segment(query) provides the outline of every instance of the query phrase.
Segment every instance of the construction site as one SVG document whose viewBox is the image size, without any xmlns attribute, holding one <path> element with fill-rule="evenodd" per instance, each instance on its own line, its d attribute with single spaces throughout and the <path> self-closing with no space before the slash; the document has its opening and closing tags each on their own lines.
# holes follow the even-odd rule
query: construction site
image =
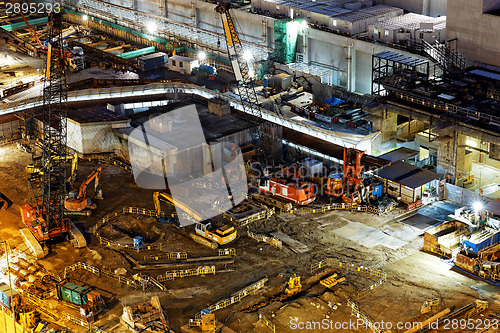
<svg viewBox="0 0 500 333">
<path fill-rule="evenodd" d="M 500 0 L 237 0 L 67 0 L 59 2 L 15 0 L 0 2 L 0 320 L 0 332 L 186 332 L 364 332 L 387 333 L 458 332 L 500 332 L 500 34 Z"/>
</svg>

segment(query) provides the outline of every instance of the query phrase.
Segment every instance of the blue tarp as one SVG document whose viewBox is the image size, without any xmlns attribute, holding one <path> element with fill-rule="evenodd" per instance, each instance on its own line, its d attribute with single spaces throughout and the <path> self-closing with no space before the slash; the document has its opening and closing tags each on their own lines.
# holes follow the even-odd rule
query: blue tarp
<svg viewBox="0 0 500 333">
<path fill-rule="evenodd" d="M 334 106 L 342 103 L 345 102 L 344 100 L 334 97 L 331 98 L 323 101 L 323 102 L 330 105 Z"/>
</svg>

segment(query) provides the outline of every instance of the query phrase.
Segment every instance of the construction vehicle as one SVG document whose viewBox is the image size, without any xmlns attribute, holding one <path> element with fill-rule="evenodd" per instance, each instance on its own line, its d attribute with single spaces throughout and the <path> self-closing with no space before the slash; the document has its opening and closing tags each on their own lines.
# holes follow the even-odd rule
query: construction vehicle
<svg viewBox="0 0 500 333">
<path fill-rule="evenodd" d="M 361 173 L 364 166 L 361 165 L 361 159 L 364 153 L 365 152 L 350 148 L 344 148 L 343 169 L 343 174 L 333 174 L 328 177 L 327 182 L 324 189 L 327 194 L 333 197 L 342 197 L 342 199 L 345 203 L 358 204 L 362 202 L 361 192 L 365 193 L 366 192 L 363 185 L 363 180 L 361 176 Z"/>
<path fill-rule="evenodd" d="M 425 314 L 431 312 L 434 308 L 438 307 L 441 303 L 441 302 L 440 298 L 433 298 L 433 299 L 425 301 L 420 307 L 420 312 L 421 314 Z"/>
<path fill-rule="evenodd" d="M 219 228 L 213 228 L 211 222 L 206 221 L 200 222 L 195 225 L 195 229 L 196 233 L 206 238 L 211 240 L 216 243 L 222 245 L 230 243 L 236 239 L 237 231 L 234 227 L 228 225 L 224 225 Z"/>
<path fill-rule="evenodd" d="M 280 178 L 264 178 L 260 179 L 259 190 L 272 195 L 297 204 L 300 205 L 306 205 L 312 202 L 316 199 L 315 188 L 314 184 L 306 181 L 282 179 Z"/>
<path fill-rule="evenodd" d="M 105 308 L 105 303 L 100 294 L 100 293 L 92 288 L 85 288 L 70 282 L 66 279 L 57 284 L 57 298 L 61 301 L 71 303 L 71 305 L 75 305 L 79 308 L 80 316 L 85 320 L 90 323 L 94 321 L 96 315 Z"/>
<path fill-rule="evenodd" d="M 214 230 L 210 222 L 206 221 L 202 223 L 203 216 L 192 209 L 187 205 L 179 200 L 178 199 L 174 200 L 170 194 L 163 192 L 154 192 L 153 197 L 157 218 L 161 218 L 163 214 L 162 215 L 160 204 L 160 199 L 163 198 L 172 205 L 184 211 L 190 218 L 196 222 L 195 227 L 196 233 L 218 244 L 223 245 L 228 243 L 236 239 L 237 232 L 234 228 L 227 225 L 224 225 Z"/>
<path fill-rule="evenodd" d="M 300 292 L 301 291 L 301 287 L 300 276 L 297 276 L 295 273 L 289 280 L 286 284 L 285 295 L 288 297 L 292 296 Z"/>
<path fill-rule="evenodd" d="M 95 179 L 95 187 L 96 199 L 102 199 L 101 191 L 99 188 L 99 180 L 102 169 L 100 165 L 99 167 L 95 169 L 81 185 L 79 190 L 73 190 L 69 192 L 68 198 L 65 199 L 64 204 L 65 208 L 69 211 L 74 212 L 80 212 L 82 213 L 77 215 L 91 215 L 91 210 L 95 209 L 98 206 L 88 198 L 86 198 L 86 194 L 88 185 Z"/>
<path fill-rule="evenodd" d="M 76 180 L 78 164 L 78 156 L 76 152 L 72 155 L 67 155 L 63 157 L 67 160 L 70 159 L 72 163 L 71 168 L 71 175 L 67 178 L 67 182 L 72 186 L 73 186 L 75 180 Z M 35 174 L 41 175 L 42 171 L 42 168 L 40 167 L 35 166 L 35 164 L 30 164 L 26 166 L 26 172 L 31 175 L 31 174 Z M 62 157 L 56 156 L 52 160 L 57 160 L 61 158 Z"/>
<path fill-rule="evenodd" d="M 171 195 L 167 193 L 163 192 L 153 192 L 153 200 L 155 208 L 156 214 L 157 219 L 161 222 L 166 223 L 172 223 L 178 225 L 179 221 L 175 214 L 171 214 L 169 218 L 163 211 L 162 213 L 160 202 L 163 201 L 167 202 L 173 206 L 174 206 L 178 203 L 180 208 L 184 211 L 191 217 L 197 221 L 202 219 L 201 215 L 200 215 L 186 205 L 181 202 L 174 201 Z"/>
<path fill-rule="evenodd" d="M 5 210 L 10 207 L 13 203 L 11 200 L 2 193 L 0 191 L 0 211 L 3 210 Z"/>
<path fill-rule="evenodd" d="M 22 220 L 28 229 L 21 229 L 20 233 L 37 258 L 43 258 L 48 252 L 44 246 L 48 241 L 61 236 L 72 236 L 71 242 L 73 246 L 80 247 L 86 246 L 86 241 L 81 233 L 68 218 L 64 217 L 64 201 L 66 193 L 66 179 L 65 158 L 67 151 L 67 90 L 65 78 L 66 64 L 60 56 L 63 52 L 62 42 L 60 38 L 62 29 L 62 13 L 51 12 L 48 17 L 48 38 L 58 37 L 58 42 L 53 46 L 49 43 L 45 76 L 45 86 L 43 90 L 42 129 L 42 162 L 41 177 L 29 178 L 29 185 L 33 199 L 33 203 L 20 206 Z"/>
</svg>

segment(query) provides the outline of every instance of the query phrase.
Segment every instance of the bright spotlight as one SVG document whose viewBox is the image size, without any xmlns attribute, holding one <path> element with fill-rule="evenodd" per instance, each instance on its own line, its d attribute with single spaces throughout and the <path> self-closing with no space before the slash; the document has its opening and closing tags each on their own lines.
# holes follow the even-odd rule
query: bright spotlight
<svg viewBox="0 0 500 333">
<path fill-rule="evenodd" d="M 88 16 L 87 15 L 83 15 L 82 17 L 83 21 L 87 21 L 88 20 Z"/>
<path fill-rule="evenodd" d="M 206 59 L 207 55 L 204 51 L 202 51 L 198 52 L 198 56 L 197 54 L 198 59 L 202 61 Z"/>
<path fill-rule="evenodd" d="M 249 70 L 249 75 L 252 79 L 255 75 L 255 71 L 253 70 Z"/>
<path fill-rule="evenodd" d="M 308 26 L 308 22 L 305 20 L 304 19 L 301 23 L 301 27 L 303 28 L 307 28 Z"/>
<path fill-rule="evenodd" d="M 248 50 L 246 50 L 243 54 L 243 58 L 246 62 L 250 62 L 251 61 L 253 57 L 252 53 Z"/>
<path fill-rule="evenodd" d="M 152 21 L 150 21 L 146 23 L 146 28 L 148 32 L 152 34 L 156 32 L 157 28 L 157 26 L 156 22 Z"/>
<path fill-rule="evenodd" d="M 483 204 L 479 201 L 475 202 L 474 202 L 472 206 L 475 213 L 477 213 L 483 209 Z"/>
</svg>

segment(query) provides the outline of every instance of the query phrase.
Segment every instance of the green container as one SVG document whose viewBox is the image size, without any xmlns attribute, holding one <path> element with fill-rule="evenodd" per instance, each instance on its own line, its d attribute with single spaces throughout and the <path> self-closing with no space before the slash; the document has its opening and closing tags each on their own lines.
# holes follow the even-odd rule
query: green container
<svg viewBox="0 0 500 333">
<path fill-rule="evenodd" d="M 72 303 L 78 305 L 83 305 L 87 303 L 87 295 L 90 291 L 90 289 L 82 287 L 69 282 L 60 287 L 60 291 L 59 295 L 61 299 Z"/>
</svg>

